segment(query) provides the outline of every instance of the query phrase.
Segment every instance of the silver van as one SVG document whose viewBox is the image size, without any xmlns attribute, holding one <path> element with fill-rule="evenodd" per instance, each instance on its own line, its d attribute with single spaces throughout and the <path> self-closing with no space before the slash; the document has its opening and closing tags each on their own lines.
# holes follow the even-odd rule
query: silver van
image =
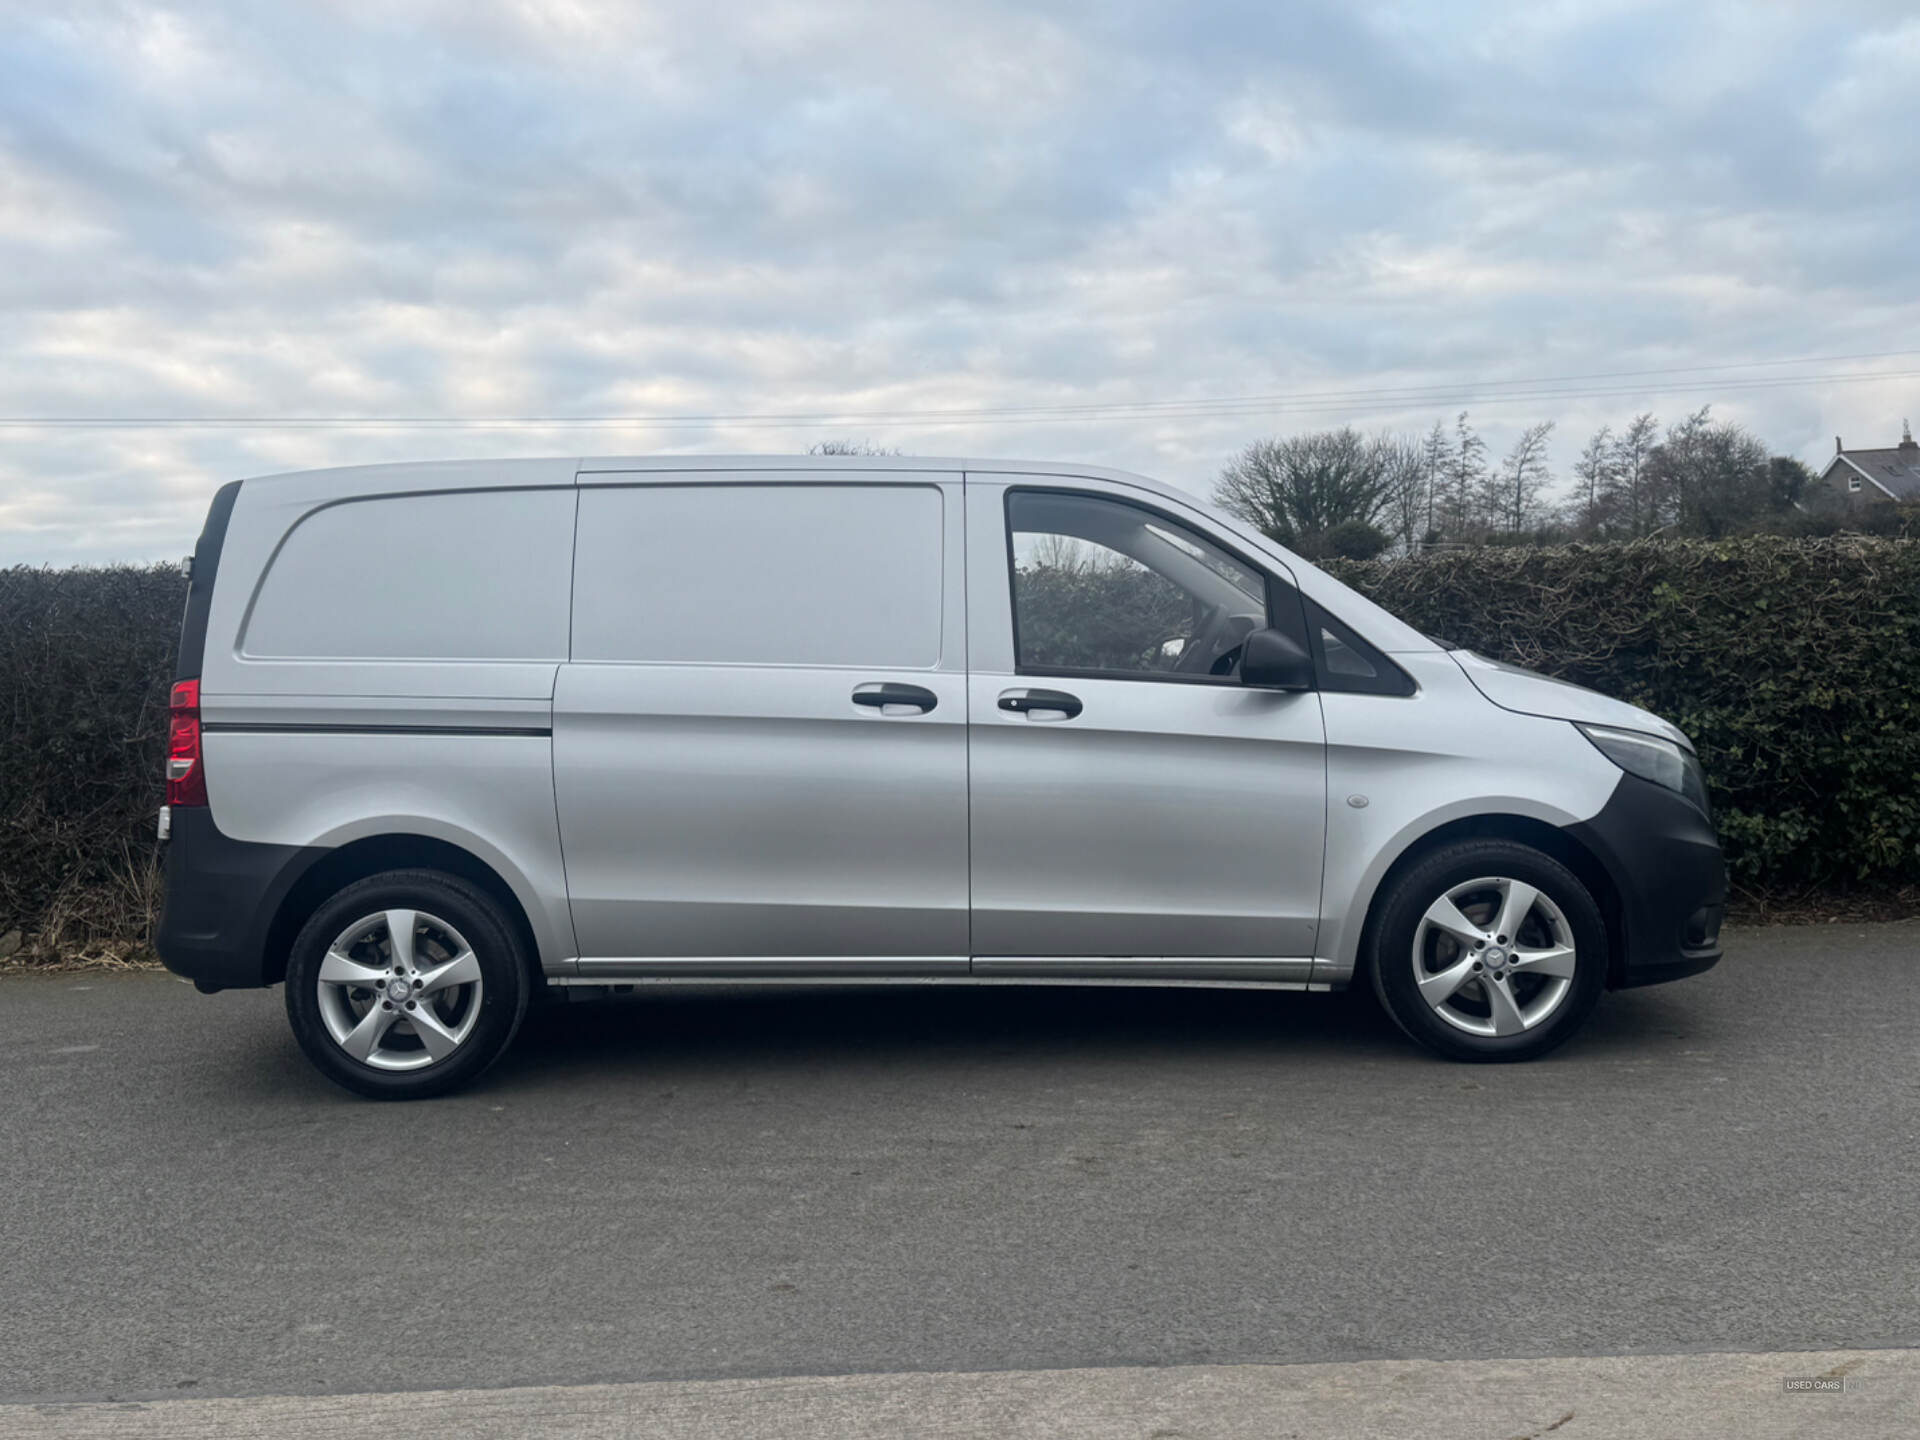
<svg viewBox="0 0 1920 1440">
<path fill-rule="evenodd" d="M 282 983 L 297 1042 L 328 1077 L 370 1097 L 422 1097 L 469 1081 L 506 1050 L 531 1000 L 554 988 L 767 981 L 1213 985 L 1325 991 L 1365 982 L 1409 1036 L 1456 1060 L 1530 1059 L 1572 1035 L 1605 989 L 1675 979 L 1716 963 L 1726 878 L 1698 762 L 1685 734 L 1644 710 L 1436 643 L 1299 558 L 1178 490 L 1127 473 L 1020 461 L 671 458 L 393 464 L 237 481 L 218 491 L 192 561 L 167 769 L 167 896 L 157 946 L 167 965 L 206 991 Z"/>
</svg>

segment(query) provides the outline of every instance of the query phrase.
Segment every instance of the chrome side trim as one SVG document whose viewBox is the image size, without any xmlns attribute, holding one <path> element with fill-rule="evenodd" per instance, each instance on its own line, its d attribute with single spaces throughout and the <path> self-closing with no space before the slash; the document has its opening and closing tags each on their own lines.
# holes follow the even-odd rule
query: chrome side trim
<svg viewBox="0 0 1920 1440">
<path fill-rule="evenodd" d="M 969 962 L 966 956 L 905 956 L 695 957 L 581 957 L 576 963 L 576 983 L 604 983 L 634 980 L 778 980 L 788 982 L 847 978 L 856 980 L 966 976 Z"/>
<path fill-rule="evenodd" d="M 310 687 L 323 693 L 202 693 L 202 719 L 207 724 L 235 730 L 445 730 L 478 731 L 549 730 L 552 718 L 551 693 L 555 664 L 532 667 L 536 673 L 527 675 L 525 666 L 516 666 L 512 685 L 541 689 L 540 698 L 501 698 L 489 695 L 462 695 L 461 688 L 486 689 L 484 677 L 469 677 L 474 683 L 465 687 L 448 687 L 444 694 L 412 695 L 387 693 L 417 676 L 407 662 L 386 662 L 385 683 L 369 673 L 350 680 L 333 673 L 309 677 Z M 249 672 L 269 663 L 277 667 L 272 674 L 282 678 L 299 668 L 296 662 L 250 662 Z"/>
<path fill-rule="evenodd" d="M 1249 987 L 1323 991 L 1330 988 L 1312 958 L 1122 957 L 806 956 L 793 957 L 581 957 L 570 974 L 545 976 L 550 985 L 596 985 L 643 983 L 778 983 L 782 984 L 945 983 Z"/>
<path fill-rule="evenodd" d="M 626 977 L 604 975 L 549 975 L 544 978 L 549 986 L 612 989 L 681 985 L 735 986 L 784 985 L 790 987 L 912 985 L 1007 986 L 1058 986 L 1076 988 L 1174 988 L 1259 990 L 1324 993 L 1331 987 L 1315 983 L 1250 979 L 1176 979 L 1152 977 L 1038 976 L 984 976 L 954 973 L 914 975 L 858 974 L 740 974 L 716 976 L 681 973 Z"/>
<path fill-rule="evenodd" d="M 973 958 L 972 974 L 983 977 L 1029 977 L 1059 980 L 1098 979 L 1126 979 L 1157 983 L 1178 980 L 1307 984 L 1315 979 L 1313 959 L 1270 957 L 1224 958 L 1219 957 L 1123 956 L 1047 957 L 993 956 Z"/>
</svg>

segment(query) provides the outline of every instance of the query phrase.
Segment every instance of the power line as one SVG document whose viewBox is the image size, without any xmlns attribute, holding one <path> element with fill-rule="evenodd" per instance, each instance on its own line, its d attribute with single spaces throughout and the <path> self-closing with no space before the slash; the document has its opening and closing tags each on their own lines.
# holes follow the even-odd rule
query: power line
<svg viewBox="0 0 1920 1440">
<path fill-rule="evenodd" d="M 545 429 L 553 430 L 826 427 L 860 424 L 947 427 L 978 421 L 1024 424 L 1131 420 L 1228 418 L 1252 414 L 1366 412 L 1461 405 L 1487 407 L 1522 403 L 1661 395 L 1699 391 L 1702 381 L 1653 385 L 1581 385 L 1580 380 L 1615 380 L 1918 355 L 1920 351 L 1910 350 L 1494 381 L 1144 401 L 916 410 L 854 410 L 802 413 L 759 412 L 634 415 L 402 416 L 0 416 L 0 429 L 204 429 L 208 430 Z M 1710 382 L 1717 394 L 1916 378 L 1915 369 L 1784 376 L 1734 376 Z"/>
</svg>

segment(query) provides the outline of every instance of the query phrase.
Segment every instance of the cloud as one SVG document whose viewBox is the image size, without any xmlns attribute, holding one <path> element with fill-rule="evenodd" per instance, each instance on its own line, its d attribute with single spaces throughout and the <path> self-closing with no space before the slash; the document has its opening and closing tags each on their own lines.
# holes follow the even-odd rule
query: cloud
<svg viewBox="0 0 1920 1440">
<path fill-rule="evenodd" d="M 1920 331 L 1910 276 L 1920 217 L 1907 192 L 1920 154 L 1920 26 L 1903 3 L 1670 6 L 1602 0 L 1509 3 L 938 4 L 907 0 L 728 7 L 556 0 L 387 0 L 270 8 L 218 1 L 185 9 L 118 3 L 0 6 L 0 409 L 11 415 L 783 415 L 1168 401 L 1203 396 L 1340 392 L 1895 350 Z M 307 465 L 456 454 L 798 449 L 828 434 L 858 434 L 916 451 L 1076 458 L 1146 470 L 1203 491 L 1230 452 L 1261 433 L 1341 421 L 1420 428 L 1457 405 L 1397 405 L 1376 397 L 1228 415 L 698 425 L 658 430 L 0 430 L 0 564 L 135 559 L 183 553 L 215 485 L 234 476 Z M 1816 456 L 1832 433 L 1887 439 L 1920 399 L 1912 379 L 1747 392 L 1648 376 L 1640 393 L 1475 406 L 1497 452 L 1524 423 L 1553 417 L 1564 468 L 1591 426 L 1650 406 L 1672 415 L 1714 399 L 1780 448 Z"/>
</svg>

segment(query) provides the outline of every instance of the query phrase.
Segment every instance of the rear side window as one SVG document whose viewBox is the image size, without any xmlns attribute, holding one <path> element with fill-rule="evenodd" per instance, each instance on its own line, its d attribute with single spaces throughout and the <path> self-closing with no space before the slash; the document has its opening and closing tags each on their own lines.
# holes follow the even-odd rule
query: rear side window
<svg viewBox="0 0 1920 1440">
<path fill-rule="evenodd" d="M 567 601 L 575 492 L 570 489 L 474 491 L 370 498 L 331 505 L 310 513 L 288 533 L 258 589 L 243 635 L 242 652 L 255 658 L 487 661 L 563 660 L 567 649 Z"/>
<path fill-rule="evenodd" d="M 943 495 L 932 485 L 722 484 L 588 488 L 581 492 L 573 615 L 573 659 L 590 662 L 837 666 L 906 669 L 934 668 L 940 661 L 943 578 Z"/>
</svg>

